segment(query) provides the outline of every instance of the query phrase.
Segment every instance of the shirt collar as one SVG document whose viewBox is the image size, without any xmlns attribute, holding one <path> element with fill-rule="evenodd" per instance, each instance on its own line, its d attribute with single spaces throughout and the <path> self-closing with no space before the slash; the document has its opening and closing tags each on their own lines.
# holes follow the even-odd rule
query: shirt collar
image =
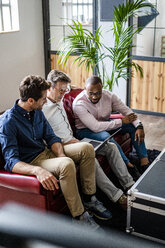
<svg viewBox="0 0 165 248">
<path fill-rule="evenodd" d="M 14 110 L 15 110 L 21 114 L 23 116 L 28 116 L 29 114 L 29 112 L 18 105 L 18 103 L 19 99 L 17 99 L 14 105 Z M 35 112 L 35 111 L 36 110 L 34 110 L 30 112 L 33 116 Z"/>
<path fill-rule="evenodd" d="M 91 103 L 91 102 L 88 97 L 87 92 L 84 88 L 84 94 L 87 100 L 87 101 Z"/>
<path fill-rule="evenodd" d="M 60 102 L 52 102 L 48 97 L 47 99 L 47 103 L 50 105 L 54 105 L 55 106 L 56 105 L 61 106 L 61 102 L 62 104 L 61 100 Z"/>
</svg>

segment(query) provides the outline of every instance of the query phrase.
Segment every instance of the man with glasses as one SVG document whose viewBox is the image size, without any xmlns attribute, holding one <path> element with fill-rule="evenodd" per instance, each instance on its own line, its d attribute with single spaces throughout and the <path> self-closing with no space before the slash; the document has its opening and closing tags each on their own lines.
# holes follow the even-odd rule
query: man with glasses
<svg viewBox="0 0 165 248">
<path fill-rule="evenodd" d="M 75 99 L 73 103 L 73 110 L 75 117 L 75 122 L 77 130 L 77 135 L 79 139 L 85 138 L 89 138 L 97 140 L 104 140 L 109 137 L 111 133 L 117 130 L 117 128 L 122 127 L 122 133 L 130 132 L 132 142 L 140 159 L 141 169 L 141 173 L 147 168 L 148 164 L 148 160 L 147 153 L 144 141 L 144 131 L 142 123 L 137 119 L 137 117 L 130 108 L 125 105 L 116 95 L 111 92 L 102 89 L 102 82 L 100 78 L 96 76 L 92 76 L 87 79 L 84 91 L 79 94 Z M 133 166 L 123 152 L 120 146 L 113 140 L 110 142 L 115 142 L 126 165 L 128 166 L 129 170 L 133 172 L 135 176 L 139 174 L 137 171 L 135 166 Z M 119 112 L 124 115 L 124 118 L 111 120 L 109 119 L 111 114 L 111 110 Z"/>
<path fill-rule="evenodd" d="M 52 70 L 48 75 L 47 80 L 51 83 L 51 87 L 47 92 L 47 103 L 44 105 L 43 110 L 44 113 L 55 133 L 57 135 L 61 138 L 64 145 L 64 150 L 66 155 L 70 157 L 75 161 L 73 154 L 76 151 L 81 154 L 86 154 L 85 146 L 82 147 L 81 142 L 74 137 L 65 111 L 63 105 L 62 99 L 64 95 L 68 90 L 68 85 L 71 81 L 69 77 L 64 73 L 57 70 Z M 117 148 L 116 145 L 108 143 L 99 153 L 106 156 L 111 165 L 112 169 L 118 178 L 120 183 L 126 191 L 134 182 L 131 176 L 130 176 Z M 127 198 L 124 194 L 122 190 L 116 187 L 109 179 L 106 175 L 105 175 L 96 158 L 95 162 L 96 170 L 96 183 L 101 190 L 107 195 L 110 200 L 114 202 L 118 202 L 123 209 L 126 209 L 127 205 Z M 103 212 L 103 206 L 97 200 L 97 209 Z M 84 205 L 88 208 L 90 204 L 86 203 Z M 99 217 L 103 219 L 103 215 Z M 88 146 L 88 143 L 85 145 Z"/>
<path fill-rule="evenodd" d="M 88 225 L 95 230 L 99 228 L 99 226 L 89 214 L 85 210 L 84 205 L 79 194 L 76 175 L 75 162 L 79 162 L 80 172 L 80 180 L 84 199 L 87 203 L 91 211 L 95 211 L 97 215 L 107 219 L 111 218 L 111 213 L 103 207 L 98 209 L 97 206 L 98 202 L 95 195 L 96 191 L 95 174 L 95 154 L 92 145 L 81 144 L 83 154 L 75 149 L 69 157 L 70 152 L 64 148 L 60 138 L 56 136 L 41 110 L 47 99 L 47 91 L 50 87 L 50 84 L 41 77 L 29 75 L 21 83 L 19 88 L 20 92 L 20 99 L 17 100 L 12 108 L 6 111 L 0 118 L 0 142 L 3 156 L 5 160 L 5 170 L 10 172 L 28 175 L 35 175 L 39 181 L 46 190 L 52 190 L 59 189 L 59 184 L 69 209 L 73 217 L 75 222 Z M 59 100 L 64 93 L 66 88 L 62 86 L 58 91 Z M 91 199 L 96 199 L 94 204 Z"/>
</svg>

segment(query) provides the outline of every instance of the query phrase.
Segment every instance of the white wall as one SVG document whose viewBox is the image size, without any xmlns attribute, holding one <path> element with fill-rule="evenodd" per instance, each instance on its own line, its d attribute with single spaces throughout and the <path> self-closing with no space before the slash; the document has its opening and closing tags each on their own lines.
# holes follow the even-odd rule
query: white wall
<svg viewBox="0 0 165 248">
<path fill-rule="evenodd" d="M 19 12 L 20 30 L 19 32 L 7 33 L 0 34 L 0 111 L 2 111 L 13 106 L 14 101 L 19 97 L 19 93 L 18 89 L 20 82 L 25 76 L 30 74 L 35 75 L 40 75 L 44 77 L 44 57 L 43 34 L 42 9 L 42 0 L 19 0 L 18 3 Z"/>
<path fill-rule="evenodd" d="M 112 22 L 103 22 L 99 21 L 99 24 L 97 25 L 101 26 L 102 34 L 102 41 L 105 45 L 110 47 L 114 47 L 114 41 L 113 32 L 111 31 L 112 27 Z M 112 91 L 125 103 L 126 103 L 126 96 L 127 82 L 123 79 L 122 78 L 118 80 L 119 85 L 118 86 L 115 84 Z M 112 68 L 112 64 L 110 60 L 108 58 L 105 62 L 107 73 L 108 71 L 109 76 L 110 76 Z M 100 15 L 100 10 L 98 14 Z M 98 19 L 100 20 L 100 18 Z M 100 9 L 100 6 L 99 7 Z"/>
</svg>

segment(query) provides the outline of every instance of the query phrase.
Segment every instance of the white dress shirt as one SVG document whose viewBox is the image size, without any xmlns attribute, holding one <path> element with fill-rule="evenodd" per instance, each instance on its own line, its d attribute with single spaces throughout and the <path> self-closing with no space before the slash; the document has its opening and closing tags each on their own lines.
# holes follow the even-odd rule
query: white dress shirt
<svg viewBox="0 0 165 248">
<path fill-rule="evenodd" d="M 47 102 L 43 107 L 43 111 L 45 115 L 55 134 L 61 138 L 63 143 L 65 143 L 69 141 L 74 138 L 73 135 L 72 129 L 71 128 L 65 111 L 63 105 L 63 103 L 61 102 L 54 103 L 47 98 Z"/>
</svg>

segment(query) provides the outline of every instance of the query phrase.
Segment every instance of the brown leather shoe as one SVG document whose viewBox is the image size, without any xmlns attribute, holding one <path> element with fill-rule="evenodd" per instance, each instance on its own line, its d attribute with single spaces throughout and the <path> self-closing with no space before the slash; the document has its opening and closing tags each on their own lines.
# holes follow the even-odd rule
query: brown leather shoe
<svg viewBox="0 0 165 248">
<path fill-rule="evenodd" d="M 124 194 L 119 198 L 118 202 L 124 211 L 128 210 L 127 209 L 127 196 Z"/>
<path fill-rule="evenodd" d="M 144 157 L 140 159 L 140 165 L 143 166 L 150 164 L 149 163 L 148 157 Z"/>
</svg>

